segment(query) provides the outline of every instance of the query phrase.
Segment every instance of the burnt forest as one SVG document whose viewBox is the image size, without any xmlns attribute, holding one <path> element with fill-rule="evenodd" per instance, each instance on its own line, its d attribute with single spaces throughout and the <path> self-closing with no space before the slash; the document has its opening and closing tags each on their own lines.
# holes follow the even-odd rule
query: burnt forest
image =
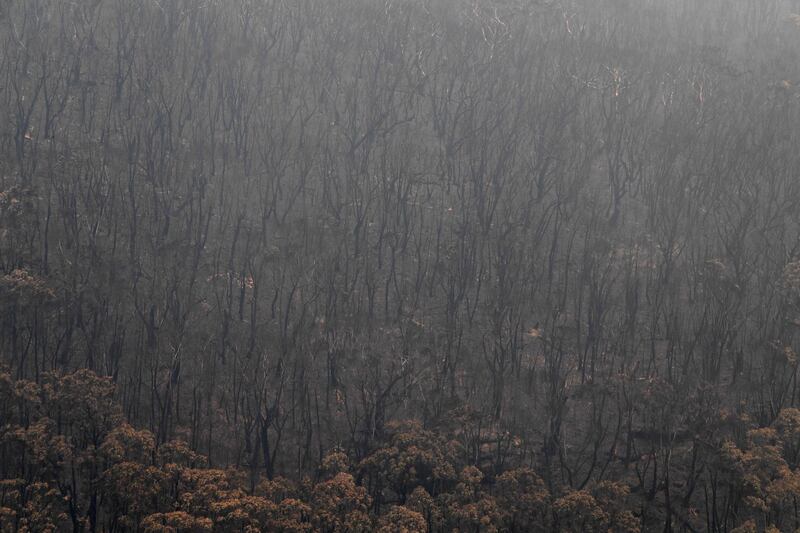
<svg viewBox="0 0 800 533">
<path fill-rule="evenodd" d="M 0 532 L 61 533 L 320 532 L 324 533 L 663 532 L 771 533 L 800 530 L 800 0 L 0 0 Z"/>
</svg>

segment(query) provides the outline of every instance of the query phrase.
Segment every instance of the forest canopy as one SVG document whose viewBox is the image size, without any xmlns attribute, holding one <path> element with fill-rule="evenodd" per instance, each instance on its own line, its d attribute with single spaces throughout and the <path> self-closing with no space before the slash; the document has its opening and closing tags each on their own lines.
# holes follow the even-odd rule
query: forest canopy
<svg viewBox="0 0 800 533">
<path fill-rule="evenodd" d="M 797 381 L 800 321 L 800 5 L 783 0 L 0 0 L 0 531 L 56 532 L 347 531 L 415 532 L 568 531 L 782 531 L 800 529 L 800 400 Z"/>
</svg>

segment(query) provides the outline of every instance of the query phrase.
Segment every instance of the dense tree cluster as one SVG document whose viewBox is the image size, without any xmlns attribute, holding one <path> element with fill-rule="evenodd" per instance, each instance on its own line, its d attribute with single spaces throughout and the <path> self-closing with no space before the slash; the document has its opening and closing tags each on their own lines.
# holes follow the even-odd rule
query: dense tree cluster
<svg viewBox="0 0 800 533">
<path fill-rule="evenodd" d="M 563 484 L 551 490 L 534 468 L 511 465 L 499 473 L 474 458 L 463 440 L 464 424 L 439 432 L 426 431 L 418 421 L 392 422 L 360 462 L 340 449 L 326 454 L 316 469 L 299 479 L 255 477 L 245 466 L 213 467 L 181 437 L 158 444 L 153 432 L 135 429 L 125 421 L 111 379 L 83 369 L 65 376 L 45 373 L 39 383 L 0 374 L 2 478 L 0 482 L 0 530 L 29 532 L 72 530 L 171 532 L 234 531 L 339 532 L 518 531 L 641 531 L 641 520 L 634 514 L 645 500 L 653 498 L 659 488 L 649 487 L 650 494 L 633 494 L 636 484 L 631 473 L 617 481 L 596 478 L 579 488 Z M 708 438 L 704 472 L 698 470 L 690 491 L 681 496 L 689 502 L 695 483 L 721 493 L 723 524 L 740 522 L 739 532 L 796 525 L 800 519 L 796 503 L 800 495 L 800 409 L 783 408 L 771 426 L 755 428 L 744 419 L 731 423 L 732 431 Z M 486 441 L 481 450 L 484 457 L 496 454 L 503 443 Z M 698 510 L 689 506 L 686 527 L 697 517 Z"/>
<path fill-rule="evenodd" d="M 96 531 L 491 531 L 782 530 L 800 528 L 800 426 L 797 353 L 800 347 L 800 8 L 788 0 L 89 0 L 0 0 L 0 451 L 0 523 L 4 529 Z"/>
</svg>

